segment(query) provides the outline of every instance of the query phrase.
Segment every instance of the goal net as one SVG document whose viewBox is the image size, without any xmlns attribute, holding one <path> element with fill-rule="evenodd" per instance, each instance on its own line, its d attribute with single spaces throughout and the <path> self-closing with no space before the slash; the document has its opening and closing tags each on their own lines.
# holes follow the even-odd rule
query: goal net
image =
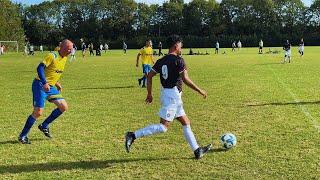
<svg viewBox="0 0 320 180">
<path fill-rule="evenodd" d="M 3 51 L 4 53 L 13 52 L 18 52 L 19 50 L 19 48 L 18 41 L 1 41 L 0 39 L 0 51 L 2 46 L 3 47 Z"/>
</svg>

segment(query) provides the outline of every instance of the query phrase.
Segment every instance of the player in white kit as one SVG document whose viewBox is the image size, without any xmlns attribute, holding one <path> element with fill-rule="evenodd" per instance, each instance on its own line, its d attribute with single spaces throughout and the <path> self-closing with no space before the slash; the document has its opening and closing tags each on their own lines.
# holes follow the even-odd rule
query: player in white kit
<svg viewBox="0 0 320 180">
<path fill-rule="evenodd" d="M 186 65 L 184 60 L 181 56 L 182 44 L 182 40 L 178 35 L 169 36 L 167 43 L 170 46 L 168 55 L 165 56 L 157 61 L 148 75 L 147 80 L 147 87 L 148 95 L 147 93 L 146 103 L 152 103 L 153 99 L 152 90 L 152 78 L 159 73 L 162 87 L 161 90 L 161 102 L 162 106 L 159 111 L 160 123 L 147 126 L 134 132 L 127 132 L 125 138 L 125 147 L 127 152 L 130 152 L 130 147 L 135 140 L 142 137 L 166 132 L 171 122 L 176 118 L 182 125 L 185 138 L 193 151 L 196 159 L 199 159 L 212 148 L 212 144 L 202 147 L 199 146 L 191 129 L 190 122 L 184 110 L 181 97 L 182 93 L 182 84 L 185 84 L 205 98 L 207 97 L 207 93 L 192 82 L 188 75 Z"/>
</svg>

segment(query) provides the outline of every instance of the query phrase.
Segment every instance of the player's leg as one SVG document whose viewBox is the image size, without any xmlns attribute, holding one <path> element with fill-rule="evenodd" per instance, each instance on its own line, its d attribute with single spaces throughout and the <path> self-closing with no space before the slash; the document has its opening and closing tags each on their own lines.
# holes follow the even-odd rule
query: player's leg
<svg viewBox="0 0 320 180">
<path fill-rule="evenodd" d="M 140 138 L 145 136 L 149 136 L 154 134 L 167 132 L 166 131 L 169 126 L 170 122 L 172 122 L 175 116 L 177 110 L 176 105 L 171 103 L 171 99 L 164 96 L 164 92 L 163 94 L 162 92 L 161 97 L 162 106 L 159 112 L 160 119 L 160 123 L 156 124 L 153 124 L 138 130 L 134 132 L 127 132 L 125 138 L 125 147 L 127 152 L 130 152 L 130 148 L 135 139 Z"/>
<path fill-rule="evenodd" d="M 38 107 L 34 107 L 34 109 L 32 113 L 27 119 L 25 124 L 19 136 L 19 141 L 23 144 L 30 144 L 30 142 L 27 136 L 30 131 L 30 130 L 36 121 L 43 113 L 43 108 Z"/>
<path fill-rule="evenodd" d="M 145 72 L 143 77 L 142 78 L 142 87 L 146 87 L 147 77 L 148 74 L 149 73 Z"/>
<path fill-rule="evenodd" d="M 164 133 L 166 132 L 168 127 L 169 127 L 170 122 L 165 120 L 161 118 L 160 121 L 160 123 L 147 126 L 134 132 L 127 132 L 125 136 L 125 146 L 126 150 L 129 154 L 130 150 L 130 148 L 134 141 L 139 138 L 146 136 L 148 136 L 160 133 Z"/>
<path fill-rule="evenodd" d="M 143 76 L 140 80 L 139 78 L 140 82 L 139 80 L 139 86 L 141 83 L 142 80 L 142 87 L 146 87 L 147 76 L 148 74 L 151 70 L 151 66 L 146 64 L 143 64 L 142 66 L 143 72 Z"/>
<path fill-rule="evenodd" d="M 143 82 L 146 77 L 145 72 L 145 66 L 146 65 L 142 64 L 142 68 L 143 76 L 142 77 L 138 79 L 139 86 L 141 86 L 142 82 L 142 80 Z M 144 82 L 143 83 L 144 85 Z"/>
<path fill-rule="evenodd" d="M 193 133 L 190 125 L 190 121 L 186 115 L 185 115 L 175 118 L 182 124 L 183 128 L 184 136 L 191 148 L 194 153 L 196 159 L 199 159 L 212 148 L 212 144 L 206 145 L 208 146 L 201 147 L 199 146 Z"/>
<path fill-rule="evenodd" d="M 160 123 L 156 124 L 153 124 L 145 127 L 134 132 L 135 138 L 140 138 L 145 136 L 154 135 L 152 134 L 162 133 L 166 132 L 168 127 L 169 127 L 170 123 L 170 122 L 165 120 L 161 118 L 160 119 Z"/>
<path fill-rule="evenodd" d="M 27 136 L 30 130 L 36 121 L 43 113 L 45 103 L 46 95 L 42 88 L 42 83 L 38 80 L 34 80 L 32 84 L 33 100 L 33 111 L 31 115 L 29 115 L 23 128 L 21 133 L 20 134 L 18 139 L 21 143 L 26 144 L 30 144 L 30 143 Z"/>
<path fill-rule="evenodd" d="M 54 121 L 61 115 L 66 111 L 68 110 L 68 106 L 66 101 L 64 100 L 66 99 L 58 99 L 56 100 L 52 100 L 51 102 L 55 104 L 57 107 L 57 108 L 53 110 L 49 116 L 38 126 L 39 130 L 41 130 L 44 134 L 46 136 L 50 138 L 52 137 L 49 131 L 49 125 Z"/>
<path fill-rule="evenodd" d="M 146 87 L 147 85 L 147 77 L 152 68 L 151 65 L 147 65 L 145 70 L 144 77 L 143 86 L 141 87 Z"/>
<path fill-rule="evenodd" d="M 288 62 L 291 63 L 291 50 L 289 50 L 288 53 L 287 58 L 288 56 Z"/>
</svg>

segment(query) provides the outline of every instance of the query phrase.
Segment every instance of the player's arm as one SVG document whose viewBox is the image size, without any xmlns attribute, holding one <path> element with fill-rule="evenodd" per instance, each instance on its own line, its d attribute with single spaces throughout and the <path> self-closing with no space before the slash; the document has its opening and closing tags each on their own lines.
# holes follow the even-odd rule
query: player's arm
<svg viewBox="0 0 320 180">
<path fill-rule="evenodd" d="M 139 58 L 140 60 L 141 53 L 139 52 L 136 59 L 136 67 L 138 67 L 139 63 Z"/>
<path fill-rule="evenodd" d="M 152 63 L 155 64 L 155 62 L 153 54 L 151 54 L 152 59 Z"/>
<path fill-rule="evenodd" d="M 41 82 L 42 82 L 43 86 L 43 88 L 45 91 L 49 91 L 50 89 L 49 83 L 48 85 L 45 75 L 45 71 L 44 73 L 46 66 L 44 63 L 40 63 L 37 68 L 37 72 L 38 76 L 39 77 Z"/>
<path fill-rule="evenodd" d="M 181 72 L 180 71 L 180 76 L 181 76 L 183 81 L 187 86 L 200 94 L 205 98 L 207 97 L 207 95 L 206 91 L 205 91 L 201 89 L 194 83 L 193 82 L 189 77 L 186 69 L 184 70 Z"/>
<path fill-rule="evenodd" d="M 147 78 L 147 96 L 146 100 L 145 100 L 147 104 L 148 104 L 152 103 L 153 99 L 152 92 L 152 79 L 157 73 L 153 70 L 152 70 L 148 73 Z"/>
<path fill-rule="evenodd" d="M 60 83 L 61 82 L 56 82 L 55 86 L 57 87 L 58 91 L 62 92 L 62 87 Z"/>
</svg>

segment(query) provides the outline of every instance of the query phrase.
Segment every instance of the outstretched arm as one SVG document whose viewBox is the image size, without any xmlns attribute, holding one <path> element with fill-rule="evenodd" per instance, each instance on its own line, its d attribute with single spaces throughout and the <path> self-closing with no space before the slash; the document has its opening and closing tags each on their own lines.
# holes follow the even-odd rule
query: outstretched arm
<svg viewBox="0 0 320 180">
<path fill-rule="evenodd" d="M 200 94 L 201 96 L 202 94 L 203 98 L 207 98 L 207 92 L 201 89 L 194 83 L 193 82 L 189 77 L 187 71 L 188 70 L 184 70 L 184 71 L 180 73 L 180 77 L 181 76 L 184 83 L 189 87 Z"/>
</svg>

